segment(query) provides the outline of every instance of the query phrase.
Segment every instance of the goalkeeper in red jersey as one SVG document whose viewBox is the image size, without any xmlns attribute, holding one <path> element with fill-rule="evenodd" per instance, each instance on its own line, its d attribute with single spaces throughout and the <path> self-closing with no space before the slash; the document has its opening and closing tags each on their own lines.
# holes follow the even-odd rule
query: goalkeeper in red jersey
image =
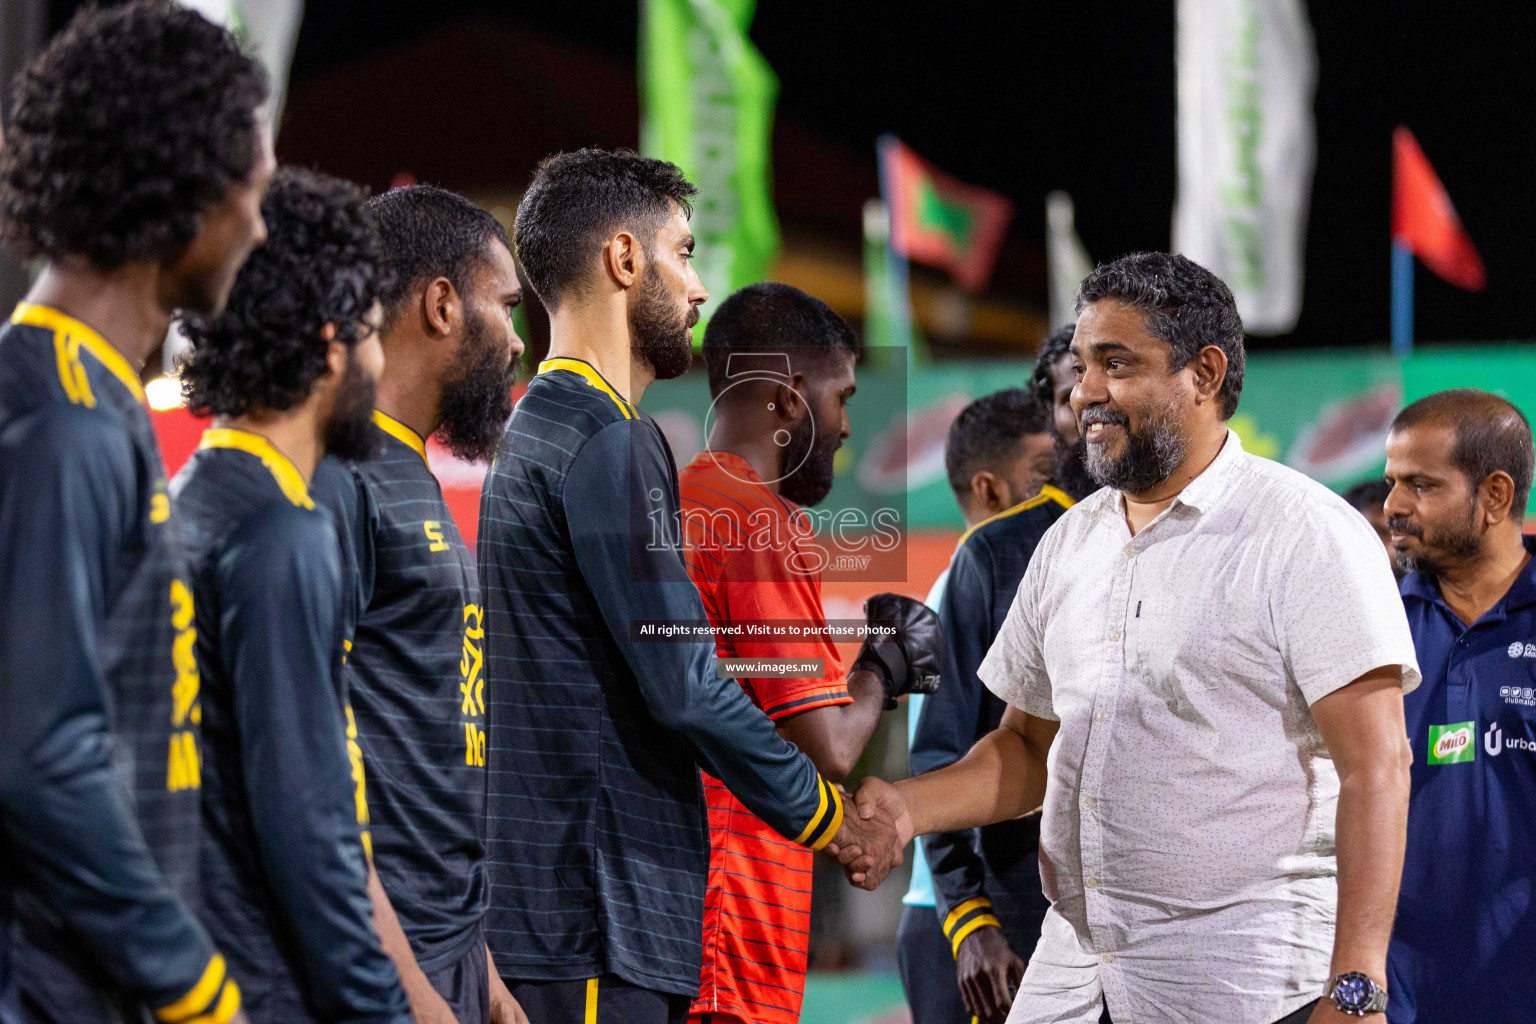
<svg viewBox="0 0 1536 1024">
<path fill-rule="evenodd" d="M 715 411 L 709 443 L 679 475 L 688 569 L 713 626 L 768 622 L 824 626 L 820 568 L 825 559 L 803 507 L 818 505 L 832 489 L 834 455 L 850 431 L 846 407 L 855 390 L 856 339 L 848 325 L 823 303 L 786 284 L 757 284 L 736 292 L 712 316 L 703 345 Z M 712 848 L 705 904 L 703 969 L 690 1017 L 701 1024 L 792 1024 L 799 1019 L 806 972 L 813 855 L 790 844 L 745 808 L 721 783 L 705 775 Z M 810 676 L 742 676 L 741 685 L 786 738 L 808 754 L 824 778 L 839 782 L 850 772 L 895 695 L 930 691 L 938 681 L 943 642 L 935 614 L 910 598 L 887 594 L 870 599 L 869 617 L 898 626 L 897 638 L 867 643 L 846 674 L 834 642 L 824 636 L 809 642 L 722 637 L 718 657 L 820 659 L 823 670 Z"/>
</svg>

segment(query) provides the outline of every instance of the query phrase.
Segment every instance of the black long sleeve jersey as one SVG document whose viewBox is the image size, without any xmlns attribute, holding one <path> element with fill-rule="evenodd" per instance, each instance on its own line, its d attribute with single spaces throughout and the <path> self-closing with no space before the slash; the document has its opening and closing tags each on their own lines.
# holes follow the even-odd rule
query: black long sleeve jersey
<svg viewBox="0 0 1536 1024">
<path fill-rule="evenodd" d="M 186 540 L 197 627 L 196 653 L 203 680 L 204 818 L 202 889 L 206 920 L 242 987 L 253 1022 L 357 1022 L 409 1024 L 409 1009 L 394 966 L 379 946 L 366 887 L 367 798 L 362 754 L 346 700 L 341 619 L 343 596 L 337 536 L 327 512 L 316 509 L 298 470 L 263 437 L 237 430 L 207 430 L 199 449 L 173 482 L 170 494 Z"/>
<path fill-rule="evenodd" d="M 22 304 L 0 335 L 0 674 L 0 1021 L 16 1020 L 22 1000 L 56 1019 L 96 1021 L 151 1008 L 167 1024 L 197 1018 L 223 1023 L 240 1007 L 239 991 L 190 908 L 196 898 L 199 824 L 199 676 L 192 655 L 193 623 L 190 593 L 180 578 L 164 472 L 137 375 L 120 353 L 90 327 L 51 308 Z"/>
<path fill-rule="evenodd" d="M 1007 705 L 987 689 L 976 672 L 1002 626 L 1039 540 L 1073 503 L 1066 494 L 1048 485 L 1040 495 L 977 525 L 963 536 L 952 561 L 939 612 L 947 642 L 940 690 L 926 698 L 910 749 L 912 774 L 920 774 L 950 765 L 966 754 L 975 742 L 998 727 Z M 1001 927 L 1019 955 L 1028 959 L 1048 904 L 1041 891 L 1038 867 L 1039 815 L 1034 815 L 973 830 L 934 834 L 921 839 L 933 880 L 936 909 L 953 954 L 972 931 L 987 924 Z"/>
<path fill-rule="evenodd" d="M 315 476 L 311 492 L 319 505 L 333 513 L 341 540 L 344 575 L 350 583 L 344 631 L 354 641 L 346 662 L 350 698 L 368 771 L 370 823 L 376 868 L 422 969 L 429 972 L 461 957 L 480 938 L 487 893 L 484 864 L 486 714 L 482 612 L 473 554 L 460 535 L 427 460 L 424 441 L 404 424 L 376 411 L 378 457 L 355 465 L 325 458 Z"/>
<path fill-rule="evenodd" d="M 716 679 L 715 643 L 709 638 L 647 643 L 641 620 L 708 621 L 698 594 L 687 574 L 677 532 L 679 503 L 676 467 L 655 421 L 621 398 L 593 367 L 579 359 L 547 359 L 516 408 L 482 494 L 478 555 L 485 608 L 489 719 L 487 866 L 493 889 L 486 936 L 504 975 L 525 980 L 575 979 L 611 972 L 642 988 L 691 996 L 698 991 L 709 840 L 699 766 L 723 782 L 755 815 L 792 840 L 819 850 L 839 829 L 843 805 L 806 756 L 782 737 L 734 679 Z"/>
</svg>

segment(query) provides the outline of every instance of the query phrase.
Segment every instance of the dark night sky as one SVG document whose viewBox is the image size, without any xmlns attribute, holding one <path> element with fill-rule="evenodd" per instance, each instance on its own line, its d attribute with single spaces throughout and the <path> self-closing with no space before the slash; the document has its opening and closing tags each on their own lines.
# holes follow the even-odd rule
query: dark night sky
<svg viewBox="0 0 1536 1024">
<path fill-rule="evenodd" d="M 1129 3 L 855 2 L 851 0 L 761 0 L 752 34 L 781 79 L 780 111 L 846 145 L 871 153 L 875 134 L 889 129 L 955 175 L 1009 194 L 1021 210 L 1013 230 L 1017 240 L 1039 246 L 1043 238 L 1043 196 L 1050 188 L 1066 188 L 1077 201 L 1080 233 L 1090 253 L 1100 260 L 1139 248 L 1167 248 L 1174 184 L 1174 2 Z M 1536 107 L 1536 5 L 1495 0 L 1474 4 L 1314 0 L 1309 5 L 1319 53 L 1318 159 L 1308 240 L 1307 287 L 1302 319 L 1294 335 L 1263 344 L 1333 345 L 1381 342 L 1388 330 L 1389 133 L 1398 122 L 1410 125 L 1439 173 L 1489 269 L 1489 287 L 1482 294 L 1467 294 L 1418 271 L 1418 333 L 1421 340 L 1536 338 L 1536 291 L 1529 282 L 1528 240 L 1536 233 L 1536 201 L 1531 187 L 1536 151 L 1530 120 Z M 293 73 L 296 82 L 354 57 L 471 15 L 490 15 L 630 60 L 636 51 L 637 5 L 634 1 L 535 3 L 484 0 L 310 0 Z"/>
</svg>

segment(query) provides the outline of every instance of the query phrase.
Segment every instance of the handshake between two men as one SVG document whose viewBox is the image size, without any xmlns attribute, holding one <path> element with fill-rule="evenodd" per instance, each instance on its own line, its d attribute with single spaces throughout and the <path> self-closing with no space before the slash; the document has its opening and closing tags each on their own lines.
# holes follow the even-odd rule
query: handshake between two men
<svg viewBox="0 0 1536 1024">
<path fill-rule="evenodd" d="M 911 694 L 932 694 L 938 689 L 944 653 L 944 635 L 937 615 L 925 605 L 902 595 L 883 593 L 869 598 L 864 608 L 870 631 L 852 665 L 852 671 L 868 670 L 882 681 L 888 710 L 896 707 L 896 697 Z M 838 859 L 852 884 L 871 891 L 879 886 L 893 868 L 903 863 L 903 849 L 914 838 L 912 820 L 894 789 L 879 779 L 869 779 L 860 790 L 858 803 L 839 787 L 847 806 L 841 829 L 824 851 Z"/>
</svg>

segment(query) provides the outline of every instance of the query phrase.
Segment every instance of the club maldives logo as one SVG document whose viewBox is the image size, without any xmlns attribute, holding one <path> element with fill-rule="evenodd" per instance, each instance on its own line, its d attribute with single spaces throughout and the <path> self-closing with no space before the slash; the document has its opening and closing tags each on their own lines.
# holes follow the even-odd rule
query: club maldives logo
<svg viewBox="0 0 1536 1024">
<path fill-rule="evenodd" d="M 1505 703 L 1513 704 L 1530 707 L 1536 707 L 1536 687 L 1502 686 L 1498 691 Z"/>
<path fill-rule="evenodd" d="M 1428 763 L 1432 765 L 1472 762 L 1476 758 L 1475 733 L 1475 723 L 1471 721 L 1444 725 L 1431 725 L 1429 731 L 1429 754 Z"/>
<path fill-rule="evenodd" d="M 1512 659 L 1524 658 L 1531 659 L 1536 659 L 1536 643 L 1523 643 L 1516 641 L 1509 644 L 1507 651 L 1508 657 Z"/>
</svg>

